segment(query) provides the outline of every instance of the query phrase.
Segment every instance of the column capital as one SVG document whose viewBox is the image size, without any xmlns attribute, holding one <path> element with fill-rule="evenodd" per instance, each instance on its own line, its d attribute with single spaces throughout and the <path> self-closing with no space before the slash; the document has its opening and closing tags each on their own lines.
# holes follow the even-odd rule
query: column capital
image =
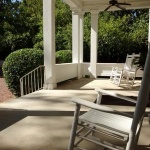
<svg viewBox="0 0 150 150">
<path fill-rule="evenodd" d="M 79 10 L 74 10 L 76 9 L 73 10 L 72 8 L 72 14 L 75 15 L 84 15 L 85 13 L 86 12 Z"/>
<path fill-rule="evenodd" d="M 91 10 L 90 13 L 93 14 L 99 14 L 99 10 Z"/>
</svg>

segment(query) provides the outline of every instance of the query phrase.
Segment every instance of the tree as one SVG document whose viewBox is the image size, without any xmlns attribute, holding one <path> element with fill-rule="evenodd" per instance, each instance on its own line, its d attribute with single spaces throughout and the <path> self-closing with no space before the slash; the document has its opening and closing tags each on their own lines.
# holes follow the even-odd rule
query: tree
<svg viewBox="0 0 150 150">
<path fill-rule="evenodd" d="M 3 11 L 0 11 L 0 17 L 1 21 L 0 26 L 0 30 L 2 31 L 0 37 L 1 35 L 0 48 L 0 59 L 5 59 L 6 56 L 13 51 L 23 48 L 32 48 L 34 44 L 36 35 L 39 31 L 40 25 L 39 23 L 42 19 L 42 1 L 40 0 L 25 0 L 21 1 L 15 0 L 1 0 L 2 5 L 1 6 Z"/>
<path fill-rule="evenodd" d="M 71 49 L 72 47 L 72 31 L 71 26 L 72 28 L 71 21 L 71 15 L 72 13 L 68 6 L 60 0 L 56 0 L 56 8 L 55 12 L 56 22 L 56 51 L 62 50 L 65 49 Z M 34 47 L 37 48 L 43 49 L 43 21 L 42 19 L 38 22 L 39 28 L 39 32 L 35 35 L 34 42 Z M 40 7 L 39 5 L 38 7 Z"/>
<path fill-rule="evenodd" d="M 148 25 L 148 11 L 146 10 L 139 14 L 138 12 L 138 16 L 135 16 L 135 12 L 130 11 L 125 13 L 125 14 L 118 15 L 114 14 L 119 12 L 110 13 L 106 12 L 100 14 L 99 21 L 99 25 L 98 54 L 98 62 L 116 62 L 114 63 L 120 62 L 124 62 L 126 57 L 127 53 L 131 54 L 132 52 L 136 53 L 143 52 L 141 51 L 147 49 L 147 45 Z"/>
<path fill-rule="evenodd" d="M 72 18 L 72 13 L 68 6 L 60 0 L 56 0 L 56 13 L 55 11 L 56 17 L 56 51 L 61 50 L 67 50 L 72 49 L 72 22 L 71 24 Z"/>
<path fill-rule="evenodd" d="M 21 2 L 17 1 L 13 2 L 12 0 L 0 0 L 0 1 L 1 6 L 0 4 L 1 9 L 0 14 L 0 31 L 1 29 L 0 36 L 0 59 L 4 59 L 11 51 L 13 51 L 15 46 L 14 41 L 14 32 L 16 32 L 16 24 L 18 21 L 18 10 L 17 10 L 20 3 Z"/>
<path fill-rule="evenodd" d="M 25 28 L 24 33 L 26 33 L 30 36 L 26 38 L 31 42 L 29 44 L 28 42 L 28 47 L 34 47 L 34 45 L 38 42 L 39 42 L 38 38 L 37 38 L 39 33 L 40 33 L 42 26 L 42 21 L 43 7 L 42 7 L 43 5 L 41 0 L 23 0 L 23 1 L 20 6 L 19 8 L 21 16 L 21 20 L 24 20 L 25 18 L 24 26 Z"/>
<path fill-rule="evenodd" d="M 125 11 L 105 12 L 101 12 L 99 15 L 98 33 L 99 31 L 98 40 L 98 62 L 124 62 L 127 53 L 140 52 L 147 50 L 148 19 L 148 9 L 143 10 L 133 10 Z M 0 59 L 5 59 L 6 56 L 13 51 L 23 48 L 34 48 L 32 47 L 43 49 L 43 24 L 42 13 L 43 9 L 41 0 L 24 0 L 20 1 L 14 0 L 0 0 L 0 6 L 2 11 L 0 11 Z M 63 50 L 67 50 L 72 49 L 72 21 L 71 17 L 72 13 L 69 7 L 61 0 L 56 0 L 56 9 L 55 13 L 56 17 L 56 51 Z M 90 21 L 91 17 L 90 13 L 85 13 L 84 18 L 84 62 L 90 62 L 90 26 L 91 28 Z"/>
</svg>

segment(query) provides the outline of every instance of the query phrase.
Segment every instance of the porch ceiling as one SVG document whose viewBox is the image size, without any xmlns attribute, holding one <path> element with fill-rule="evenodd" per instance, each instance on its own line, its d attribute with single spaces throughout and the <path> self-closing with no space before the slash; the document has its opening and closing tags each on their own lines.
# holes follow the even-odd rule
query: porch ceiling
<svg viewBox="0 0 150 150">
<path fill-rule="evenodd" d="M 71 10 L 75 11 L 76 10 L 85 12 L 96 11 L 104 11 L 109 5 L 109 0 L 64 0 L 64 2 L 68 4 L 70 6 Z M 118 0 L 118 2 L 125 3 L 123 2 L 127 3 L 129 3 L 132 5 L 130 6 L 122 6 L 129 10 L 130 9 L 135 9 L 150 8 L 150 0 Z M 109 11 L 120 10 L 120 9 L 114 6 L 112 6 L 109 10 Z"/>
</svg>

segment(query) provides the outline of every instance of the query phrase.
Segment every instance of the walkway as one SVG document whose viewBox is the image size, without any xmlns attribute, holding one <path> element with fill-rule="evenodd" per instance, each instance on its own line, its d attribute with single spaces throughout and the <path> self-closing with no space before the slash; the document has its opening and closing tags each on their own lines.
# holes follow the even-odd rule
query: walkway
<svg viewBox="0 0 150 150">
<path fill-rule="evenodd" d="M 41 90 L 33 93 L 8 102 L 2 103 L 0 105 L 0 150 L 67 150 L 68 141 L 73 117 L 72 117 L 74 110 L 74 104 L 70 101 L 71 97 L 75 96 L 86 99 L 93 102 L 96 98 L 96 93 L 93 89 L 96 87 L 100 87 L 106 89 L 112 90 L 125 95 L 132 96 L 137 96 L 138 92 L 139 82 L 135 86 L 132 91 L 125 90 L 110 83 L 108 79 L 100 79 L 96 80 L 86 79 L 82 79 L 80 80 L 72 80 L 64 82 L 59 84 L 57 89 L 49 91 L 47 90 Z M 150 148 L 149 146 L 150 142 L 149 138 L 150 136 L 150 126 L 148 123 L 148 119 L 149 118 L 145 117 L 139 142 L 138 150 L 149 150 Z M 132 106 L 116 106 L 118 105 L 112 107 L 122 110 L 134 111 Z M 92 150 L 104 150 L 94 146 L 91 144 L 83 143 Z M 85 112 L 85 108 L 81 110 Z"/>
</svg>

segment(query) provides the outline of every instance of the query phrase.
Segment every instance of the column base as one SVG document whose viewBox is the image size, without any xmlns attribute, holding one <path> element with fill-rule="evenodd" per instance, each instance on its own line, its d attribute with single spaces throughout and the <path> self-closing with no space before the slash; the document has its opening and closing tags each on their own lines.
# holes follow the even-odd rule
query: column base
<svg viewBox="0 0 150 150">
<path fill-rule="evenodd" d="M 54 90 L 52 89 L 57 88 L 57 84 L 55 83 L 46 83 L 43 85 L 43 89 L 48 90 Z"/>
<path fill-rule="evenodd" d="M 91 74 L 90 73 L 90 78 L 94 78 L 93 79 L 97 78 L 97 75 Z"/>
</svg>

